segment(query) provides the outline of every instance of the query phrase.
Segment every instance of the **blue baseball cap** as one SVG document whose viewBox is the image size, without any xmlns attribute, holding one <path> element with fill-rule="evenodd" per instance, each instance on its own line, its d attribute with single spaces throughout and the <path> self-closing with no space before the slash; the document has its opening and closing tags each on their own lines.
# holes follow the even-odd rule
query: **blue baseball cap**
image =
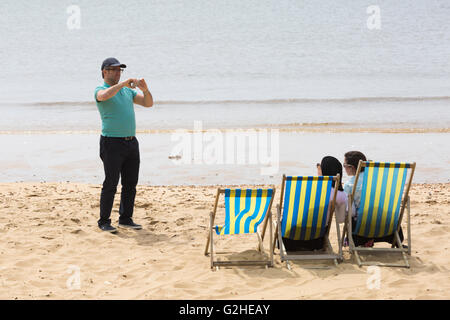
<svg viewBox="0 0 450 320">
<path fill-rule="evenodd" d="M 102 71 L 105 67 L 114 66 L 120 66 L 122 68 L 126 68 L 126 66 L 125 64 L 121 64 L 116 58 L 111 57 L 106 59 L 105 59 L 102 64 L 101 69 Z"/>
</svg>

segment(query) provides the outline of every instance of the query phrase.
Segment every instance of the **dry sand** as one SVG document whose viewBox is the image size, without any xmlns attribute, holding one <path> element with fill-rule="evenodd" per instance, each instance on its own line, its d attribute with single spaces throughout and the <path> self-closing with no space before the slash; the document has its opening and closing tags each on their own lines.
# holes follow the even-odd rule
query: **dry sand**
<svg viewBox="0 0 450 320">
<path fill-rule="evenodd" d="M 411 191 L 412 248 L 411 269 L 380 267 L 380 289 L 368 287 L 372 274 L 367 267 L 358 268 L 348 252 L 348 248 L 344 248 L 344 262 L 337 266 L 322 270 L 304 268 L 305 263 L 294 262 L 290 272 L 275 254 L 275 268 L 247 267 L 221 268 L 217 271 L 210 271 L 210 258 L 203 255 L 209 221 L 217 186 L 138 186 L 134 219 L 144 227 L 140 231 L 119 229 L 117 234 L 103 233 L 97 227 L 101 186 L 69 183 L 2 183 L 0 187 L 0 299 L 450 299 L 450 259 L 448 238 L 450 229 L 450 184 L 415 184 Z M 230 250 L 230 245 L 238 242 L 236 256 L 256 257 L 256 235 L 220 238 L 216 247 Z M 112 215 L 113 225 L 117 225 L 119 195 L 116 200 Z M 336 243 L 334 224 L 331 235 L 332 245 Z M 388 261 L 402 261 L 396 256 L 388 256 Z M 279 200 L 279 186 L 273 209 Z M 75 280 L 78 274 L 80 279 L 79 288 Z M 267 251 L 268 241 L 266 236 L 265 245 Z"/>
</svg>

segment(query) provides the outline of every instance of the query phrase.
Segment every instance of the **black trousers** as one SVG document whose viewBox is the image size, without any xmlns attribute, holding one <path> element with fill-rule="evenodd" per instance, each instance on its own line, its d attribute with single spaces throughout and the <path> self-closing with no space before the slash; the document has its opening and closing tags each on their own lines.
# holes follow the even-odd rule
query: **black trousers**
<svg viewBox="0 0 450 320">
<path fill-rule="evenodd" d="M 325 238 L 321 237 L 317 239 L 311 240 L 290 240 L 292 239 L 282 237 L 282 240 L 285 247 L 286 251 L 307 251 L 320 250 L 324 248 L 324 242 Z"/>
<path fill-rule="evenodd" d="M 368 238 L 356 235 L 352 235 L 355 245 L 355 246 L 359 246 L 363 245 L 369 241 L 374 239 L 374 242 L 387 242 L 391 244 L 395 244 L 397 243 L 394 235 L 376 238 Z M 400 242 L 403 242 L 404 238 L 403 232 L 401 227 L 400 226 L 399 233 Z M 352 230 L 355 230 L 357 221 L 355 218 L 352 218 Z"/>
<path fill-rule="evenodd" d="M 123 138 L 108 137 L 100 136 L 100 157 L 103 162 L 104 167 L 105 177 L 101 193 L 100 204 L 100 218 L 98 222 L 99 225 L 112 223 L 110 217 L 118 182 L 120 177 L 122 186 L 121 197 L 119 212 L 119 223 L 127 223 L 132 221 L 136 191 L 136 187 L 138 180 L 140 161 L 139 145 L 138 141 L 135 137 L 131 140 L 126 140 Z"/>
</svg>

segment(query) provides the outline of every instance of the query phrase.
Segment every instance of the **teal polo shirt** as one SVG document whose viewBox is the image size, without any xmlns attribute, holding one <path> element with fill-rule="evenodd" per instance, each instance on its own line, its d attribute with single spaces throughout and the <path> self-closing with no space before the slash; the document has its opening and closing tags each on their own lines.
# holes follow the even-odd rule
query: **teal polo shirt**
<svg viewBox="0 0 450 320">
<path fill-rule="evenodd" d="M 136 127 L 135 114 L 133 100 L 137 93 L 136 91 L 126 87 L 122 88 L 114 97 L 104 101 L 97 101 L 97 91 L 106 89 L 111 86 L 106 83 L 103 84 L 95 89 L 95 96 L 96 104 L 101 116 L 102 124 L 102 135 L 108 137 L 121 137 L 136 136 Z"/>
</svg>

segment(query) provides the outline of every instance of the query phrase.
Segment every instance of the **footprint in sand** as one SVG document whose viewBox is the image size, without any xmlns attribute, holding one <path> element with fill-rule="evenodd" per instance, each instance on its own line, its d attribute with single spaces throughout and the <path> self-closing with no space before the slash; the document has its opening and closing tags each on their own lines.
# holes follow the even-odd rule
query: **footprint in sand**
<svg viewBox="0 0 450 320">
<path fill-rule="evenodd" d="M 139 203 L 135 205 L 137 208 L 147 208 L 153 205 L 150 203 Z"/>
<path fill-rule="evenodd" d="M 398 286 L 410 286 L 414 287 L 414 282 L 411 282 L 411 280 L 400 279 L 400 280 L 393 281 L 389 283 L 388 282 L 388 286 L 395 288 Z"/>
<path fill-rule="evenodd" d="M 69 233 L 80 235 L 84 235 L 88 234 L 84 231 L 80 229 L 77 229 L 72 231 Z"/>
<path fill-rule="evenodd" d="M 180 218 L 175 221 L 175 223 L 177 226 L 181 226 L 186 224 L 185 221 L 186 223 L 187 219 L 183 217 L 184 218 Z"/>
<path fill-rule="evenodd" d="M 35 264 L 40 261 L 39 259 L 35 258 L 30 258 L 32 259 L 23 260 L 16 262 L 15 265 L 17 267 L 26 267 L 31 266 Z"/>
</svg>

